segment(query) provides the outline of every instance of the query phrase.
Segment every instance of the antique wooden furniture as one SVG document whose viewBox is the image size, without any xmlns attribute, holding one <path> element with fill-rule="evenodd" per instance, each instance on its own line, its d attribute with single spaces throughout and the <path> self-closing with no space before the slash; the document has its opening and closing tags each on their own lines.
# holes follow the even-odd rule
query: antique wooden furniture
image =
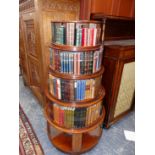
<svg viewBox="0 0 155 155">
<path fill-rule="evenodd" d="M 80 6 L 79 0 L 71 0 L 66 2 L 65 0 L 20 0 L 19 3 L 20 18 L 19 29 L 20 30 L 19 37 L 19 48 L 20 64 L 25 84 L 29 86 L 42 104 L 44 104 L 45 100 L 44 89 L 46 83 L 45 78 L 46 73 L 47 75 L 48 69 L 48 63 L 47 59 L 48 55 L 48 46 L 51 40 L 51 20 L 74 20 L 79 18 L 79 4 Z"/>
<path fill-rule="evenodd" d="M 90 18 L 101 21 L 105 23 L 104 44 L 104 51 L 103 64 L 105 67 L 105 71 L 103 75 L 103 84 L 105 87 L 106 92 L 105 101 L 106 114 L 104 124 L 104 126 L 108 128 L 111 125 L 127 114 L 127 113 L 133 109 L 134 105 L 134 91 L 135 87 L 134 82 L 135 71 L 134 66 L 135 62 L 135 54 L 134 33 L 135 35 L 134 28 L 134 23 L 135 23 L 133 18 L 127 18 L 108 16 L 104 16 L 104 14 L 98 13 L 96 14 L 92 14 Z"/>
<path fill-rule="evenodd" d="M 52 22 L 52 29 L 54 29 L 52 32 L 52 42 L 49 47 L 50 57 L 48 58 L 50 61 L 49 72 L 46 78 L 47 84 L 46 91 L 47 103 L 44 109 L 46 120 L 47 118 L 47 129 L 49 138 L 54 146 L 60 150 L 67 153 L 72 154 L 79 154 L 87 151 L 97 144 L 100 137 L 102 133 L 102 123 L 104 119 L 105 115 L 105 109 L 102 103 L 103 98 L 105 95 L 105 89 L 101 86 L 102 80 L 102 75 L 104 71 L 101 61 L 103 49 L 102 47 L 101 40 L 104 38 L 100 35 L 103 31 L 103 27 L 101 23 L 96 21 L 60 21 L 58 22 Z M 88 46 L 88 45 L 83 46 L 82 43 L 79 45 L 74 44 L 70 45 L 72 40 L 76 35 L 76 42 L 79 35 L 79 29 L 81 29 L 82 36 L 87 34 L 83 30 L 90 30 L 97 29 L 98 42 L 93 45 Z M 95 53 L 99 53 L 99 51 L 101 55 L 96 58 Z M 95 28 L 88 28 L 90 25 L 93 26 L 95 25 Z M 73 28 L 77 28 L 75 32 L 70 32 L 75 29 Z M 93 66 L 89 66 L 92 61 Z M 91 38 L 90 34 L 87 39 Z M 67 38 L 65 43 L 64 38 Z M 82 82 L 87 82 L 83 85 Z M 82 29 L 78 27 L 81 25 Z M 91 58 L 90 56 L 94 56 Z M 99 64 L 96 66 L 95 64 Z"/>
<path fill-rule="evenodd" d="M 134 98 L 135 80 L 134 81 L 135 75 L 135 53 L 134 40 L 128 40 L 124 41 L 108 41 L 108 43 L 105 42 L 105 47 L 104 54 L 103 63 L 105 67 L 105 73 L 102 75 L 104 76 L 103 81 L 104 87 L 105 85 L 106 93 L 105 102 L 107 114 L 104 123 L 105 126 L 108 127 L 115 122 L 121 118 L 133 109 L 134 102 Z"/>
<path fill-rule="evenodd" d="M 90 18 L 93 19 L 101 21 L 105 23 L 105 28 L 104 39 L 105 41 L 110 40 L 119 40 L 130 39 L 134 39 L 135 37 L 135 22 L 134 18 L 130 18 L 122 17 L 112 16 L 106 15 L 102 13 L 92 13 Z"/>
<path fill-rule="evenodd" d="M 135 10 L 134 12 L 135 6 L 135 0 L 81 0 L 80 7 L 80 19 L 90 19 L 91 12 L 92 13 L 101 13 L 105 15 L 114 16 L 131 17 L 133 18 L 134 16 Z"/>
</svg>

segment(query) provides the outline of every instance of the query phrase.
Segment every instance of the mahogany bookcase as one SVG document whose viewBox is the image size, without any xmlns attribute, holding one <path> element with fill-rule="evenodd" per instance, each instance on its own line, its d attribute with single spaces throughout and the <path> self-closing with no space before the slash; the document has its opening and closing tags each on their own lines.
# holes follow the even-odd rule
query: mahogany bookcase
<svg viewBox="0 0 155 155">
<path fill-rule="evenodd" d="M 47 86 L 45 92 L 46 98 L 46 105 L 44 108 L 45 117 L 47 120 L 47 128 L 48 136 L 51 142 L 55 147 L 64 152 L 71 154 L 79 154 L 87 151 L 97 144 L 100 137 L 102 133 L 102 124 L 105 117 L 105 109 L 103 103 L 103 99 L 105 95 L 105 91 L 102 85 L 102 75 L 104 71 L 104 67 L 102 65 L 102 58 L 103 48 L 102 44 L 103 40 L 104 25 L 100 22 L 96 21 L 57 21 L 51 23 L 53 31 L 52 32 L 57 34 L 52 34 L 52 42 L 49 47 L 50 49 L 50 53 L 48 59 L 50 62 L 49 69 L 49 73 L 46 78 L 47 80 Z M 73 31 L 67 27 L 74 25 L 74 33 L 76 32 L 75 29 L 77 29 L 77 25 L 84 25 L 82 24 L 86 25 L 79 28 L 82 29 L 87 29 L 93 33 L 96 33 L 96 37 L 98 34 L 98 38 L 90 35 L 88 36 L 92 39 L 96 38 L 94 46 L 90 42 L 90 46 L 84 45 L 77 46 L 75 45 L 69 45 L 66 43 L 59 43 L 55 42 L 56 40 L 62 42 L 61 38 L 54 38 L 57 37 L 63 36 L 67 38 L 69 34 L 74 35 L 69 31 Z M 79 65 L 83 63 L 84 66 L 80 66 L 80 74 L 74 71 L 77 69 L 75 67 L 73 72 L 63 72 L 64 66 L 66 62 L 73 62 L 74 68 L 77 64 Z M 82 55 L 84 52 L 84 57 L 70 61 L 69 56 L 73 55 L 75 59 L 77 55 Z M 76 86 L 75 82 L 77 83 L 83 81 L 87 82 L 85 87 L 82 85 Z M 88 35 L 86 32 L 80 32 L 84 35 Z M 92 63 L 92 68 L 86 65 Z M 67 52 L 68 56 L 68 59 L 64 56 Z M 57 27 L 53 29 L 55 22 Z M 95 57 L 95 53 L 98 53 L 98 57 Z M 94 85 L 91 85 L 91 81 L 94 81 Z M 84 68 L 88 69 L 81 73 Z M 66 32 L 66 36 L 61 34 Z M 90 60 L 91 53 L 93 57 L 91 57 L 92 62 Z M 78 99 L 77 97 L 79 92 L 80 96 Z M 86 95 L 82 98 L 83 93 Z M 79 112 L 77 116 L 77 108 Z M 75 89 L 70 89 L 73 87 Z M 65 26 L 65 30 L 64 32 L 64 27 Z M 63 55 L 64 57 L 60 57 Z M 98 64 L 97 66 L 94 64 Z"/>
</svg>

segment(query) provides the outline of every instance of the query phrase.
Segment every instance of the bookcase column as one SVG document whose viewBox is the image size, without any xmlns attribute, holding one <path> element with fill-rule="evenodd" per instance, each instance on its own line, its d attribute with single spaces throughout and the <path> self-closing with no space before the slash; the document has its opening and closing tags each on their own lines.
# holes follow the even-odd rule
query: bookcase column
<svg viewBox="0 0 155 155">
<path fill-rule="evenodd" d="M 75 152 L 80 152 L 82 145 L 82 133 L 77 133 L 79 134 L 73 134 L 72 137 L 72 151 Z"/>
</svg>

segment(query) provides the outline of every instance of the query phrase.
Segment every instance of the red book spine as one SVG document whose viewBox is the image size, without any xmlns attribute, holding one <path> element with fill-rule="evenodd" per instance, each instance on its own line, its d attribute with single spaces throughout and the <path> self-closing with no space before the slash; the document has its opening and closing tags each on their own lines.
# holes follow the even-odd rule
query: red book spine
<svg viewBox="0 0 155 155">
<path fill-rule="evenodd" d="M 85 29 L 83 27 L 82 30 L 82 46 L 84 46 L 84 40 L 85 36 L 84 38 L 85 33 Z"/>
<path fill-rule="evenodd" d="M 90 45 L 93 46 L 93 42 L 94 34 L 94 30 L 95 29 L 91 28 L 90 37 Z"/>
</svg>

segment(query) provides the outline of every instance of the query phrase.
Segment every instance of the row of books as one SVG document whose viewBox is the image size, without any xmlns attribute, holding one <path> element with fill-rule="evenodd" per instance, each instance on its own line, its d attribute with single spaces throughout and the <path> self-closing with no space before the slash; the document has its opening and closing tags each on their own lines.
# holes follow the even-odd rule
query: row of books
<svg viewBox="0 0 155 155">
<path fill-rule="evenodd" d="M 97 96 L 98 95 L 101 83 L 101 76 L 94 79 L 80 80 L 69 80 L 57 78 L 50 74 L 49 75 L 49 90 L 52 95 L 59 99 L 66 101 L 76 101 L 80 100 L 91 99 Z"/>
<path fill-rule="evenodd" d="M 59 125 L 68 128 L 81 128 L 86 127 L 90 125 L 96 121 L 99 117 L 101 113 L 102 102 L 100 102 L 98 103 L 93 105 L 89 107 L 79 108 L 71 107 L 67 107 L 61 106 L 55 103 L 53 105 L 53 120 Z"/>
<path fill-rule="evenodd" d="M 101 29 L 100 24 L 88 23 L 52 23 L 52 41 L 58 44 L 72 45 L 79 46 L 94 46 L 100 42 Z"/>
<path fill-rule="evenodd" d="M 73 74 L 79 75 L 84 74 L 89 74 L 97 72 L 101 67 L 102 59 L 102 53 L 103 53 L 102 49 L 96 51 L 82 52 L 69 52 L 65 51 L 61 52 L 62 51 L 51 49 L 50 47 L 50 63 L 53 69 L 57 71 L 62 73 Z"/>
</svg>

